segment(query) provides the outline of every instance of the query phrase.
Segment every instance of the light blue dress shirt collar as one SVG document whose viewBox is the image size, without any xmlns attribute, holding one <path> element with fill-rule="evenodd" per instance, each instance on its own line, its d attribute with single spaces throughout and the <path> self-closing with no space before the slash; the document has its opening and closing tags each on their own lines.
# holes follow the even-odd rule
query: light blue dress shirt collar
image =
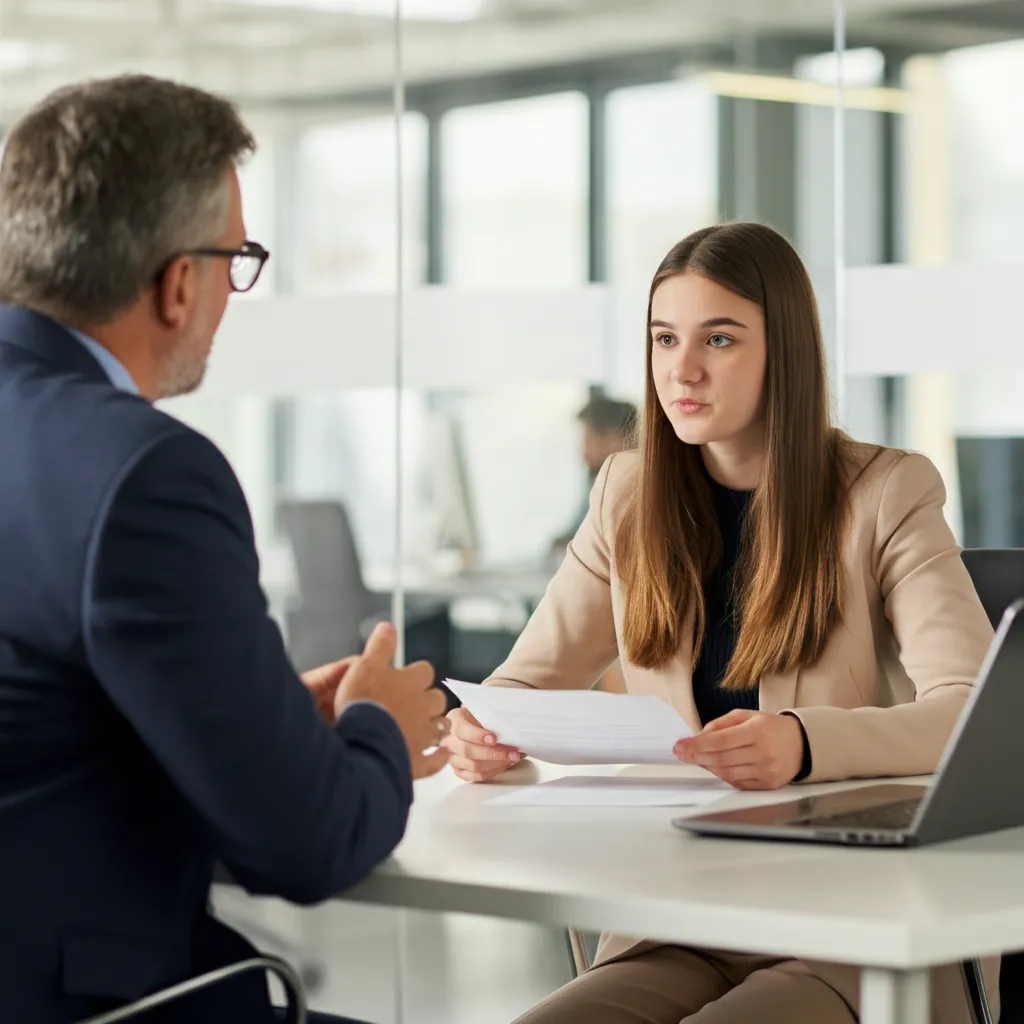
<svg viewBox="0 0 1024 1024">
<path fill-rule="evenodd" d="M 97 360 L 115 388 L 122 391 L 138 395 L 139 389 L 124 365 L 105 347 L 84 333 L 65 325 L 65 329 L 77 339 Z"/>
</svg>

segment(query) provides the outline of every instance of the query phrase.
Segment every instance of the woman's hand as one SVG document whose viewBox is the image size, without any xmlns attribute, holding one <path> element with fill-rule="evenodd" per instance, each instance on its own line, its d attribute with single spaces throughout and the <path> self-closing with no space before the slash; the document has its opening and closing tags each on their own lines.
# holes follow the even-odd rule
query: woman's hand
<svg viewBox="0 0 1024 1024">
<path fill-rule="evenodd" d="M 458 708 L 449 712 L 450 731 L 440 744 L 450 752 L 449 762 L 458 777 L 468 782 L 487 782 L 520 761 L 521 755 L 517 749 L 499 744 L 495 735 L 485 730 L 475 718 L 464 708 Z"/>
<path fill-rule="evenodd" d="M 693 737 L 681 740 L 674 746 L 674 753 L 682 761 L 704 767 L 723 780 L 738 788 L 756 790 L 776 789 L 791 782 L 800 771 L 803 763 L 804 737 L 802 726 L 796 716 L 747 710 L 735 710 L 705 725 L 702 732 Z"/>
</svg>

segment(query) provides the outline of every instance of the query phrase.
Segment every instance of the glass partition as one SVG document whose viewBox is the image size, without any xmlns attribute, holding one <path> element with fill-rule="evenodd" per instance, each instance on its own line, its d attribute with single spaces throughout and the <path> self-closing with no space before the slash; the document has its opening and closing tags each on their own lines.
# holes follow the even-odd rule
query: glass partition
<svg viewBox="0 0 1024 1024">
<path fill-rule="evenodd" d="M 941 470 L 948 491 L 947 516 L 965 546 L 1015 546 L 1024 544 L 1024 482 L 1019 457 L 1024 424 L 1018 395 L 1024 380 L 1024 365 L 1012 330 L 1014 264 L 1020 263 L 1015 234 L 1024 210 L 1016 184 L 1024 155 L 1018 133 L 1006 129 L 1024 115 L 1014 82 L 1024 77 L 1024 40 L 1009 22 L 994 21 L 987 45 L 977 45 L 970 11 L 966 9 L 954 18 L 922 13 L 917 19 L 922 40 L 942 36 L 942 45 L 890 53 L 886 78 L 898 92 L 900 112 L 889 116 L 893 145 L 891 161 L 881 176 L 889 220 L 891 259 L 903 263 L 906 273 L 884 275 L 867 253 L 851 261 L 851 289 L 863 288 L 883 314 L 874 321 L 851 310 L 858 371 L 888 370 L 885 384 L 892 441 L 928 453 Z M 912 339 L 905 336 L 907 302 L 917 303 L 917 322 Z"/>
<path fill-rule="evenodd" d="M 1009 288 L 1023 226 L 1024 41 L 1010 19 L 968 3 L 921 12 L 895 0 L 857 6 L 847 32 L 857 46 L 836 57 L 830 5 L 688 4 L 630 0 L 572 4 L 530 0 L 240 0 L 69 4 L 66 0 L 0 1 L 0 105 L 6 125 L 57 84 L 128 69 L 172 76 L 232 96 L 254 128 L 261 150 L 242 176 L 249 232 L 274 254 L 258 291 L 231 304 L 203 391 L 166 407 L 211 436 L 234 464 L 251 505 L 267 589 L 299 668 L 357 652 L 373 622 L 393 614 L 392 594 L 402 592 L 408 657 L 429 657 L 441 673 L 481 681 L 504 659 L 545 588 L 585 507 L 594 451 L 579 413 L 593 400 L 643 401 L 645 292 L 669 246 L 699 226 L 733 218 L 765 220 L 791 237 L 809 267 L 820 300 L 842 423 L 855 437 L 922 449 L 936 460 L 949 489 L 948 517 L 968 545 L 1024 544 L 1024 369 Z M 461 918 L 411 918 L 407 1020 L 504 1023 L 569 976 L 560 936 L 540 929 Z M 354 910 L 254 915 L 249 901 L 228 907 L 268 947 L 298 960 L 314 983 L 314 1006 L 378 1020 L 390 1015 L 394 923 L 385 915 Z M 332 581 L 323 594 L 307 585 L 310 563 Z M 843 135 L 837 148 L 835 99 L 841 73 Z M 910 301 L 927 332 L 905 326 Z M 501 972 L 488 951 L 501 946 Z"/>
</svg>

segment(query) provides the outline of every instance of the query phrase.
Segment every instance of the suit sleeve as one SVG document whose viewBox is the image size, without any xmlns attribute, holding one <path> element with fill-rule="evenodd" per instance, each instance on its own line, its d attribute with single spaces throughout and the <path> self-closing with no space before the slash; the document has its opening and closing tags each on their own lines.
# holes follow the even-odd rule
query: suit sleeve
<svg viewBox="0 0 1024 1024">
<path fill-rule="evenodd" d="M 392 851 L 402 836 L 412 798 L 411 772 L 403 737 L 389 713 L 373 703 L 356 704 L 343 713 L 333 728 L 320 719 L 311 697 L 289 662 L 279 630 L 268 615 L 246 502 L 234 474 L 217 448 L 201 435 L 181 432 L 159 439 L 134 462 L 114 488 L 92 538 L 83 592 L 83 630 L 91 666 L 100 684 L 209 830 L 214 851 L 247 889 L 303 903 L 319 901 L 350 886 Z"/>
<path fill-rule="evenodd" d="M 559 689 L 583 689 L 591 687 L 618 656 L 611 595 L 611 560 L 606 494 L 616 457 L 612 456 L 601 470 L 592 490 L 589 510 L 544 596 L 504 664 L 485 682 L 490 685 Z"/>
<path fill-rule="evenodd" d="M 813 707 L 792 710 L 803 723 L 811 747 L 812 769 L 807 782 L 859 777 L 924 774 L 934 772 L 987 652 L 993 632 L 942 512 L 946 496 L 942 479 L 932 463 L 922 455 L 906 455 L 897 462 L 885 482 L 878 507 L 874 541 L 874 569 L 887 618 L 899 649 L 901 662 L 917 693 L 914 701 L 888 708 L 865 707 L 852 709 Z"/>
</svg>

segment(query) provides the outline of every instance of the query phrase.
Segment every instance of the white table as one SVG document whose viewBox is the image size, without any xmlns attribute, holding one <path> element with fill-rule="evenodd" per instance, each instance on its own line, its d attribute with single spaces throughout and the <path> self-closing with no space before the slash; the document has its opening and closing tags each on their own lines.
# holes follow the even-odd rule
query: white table
<svg viewBox="0 0 1024 1024">
<path fill-rule="evenodd" d="M 828 960 L 862 967 L 862 1024 L 926 1024 L 929 1020 L 928 968 L 1024 947 L 1024 828 L 918 850 L 855 849 L 809 844 L 700 839 L 674 829 L 669 821 L 686 811 L 672 808 L 556 808 L 487 806 L 498 787 L 463 785 L 448 771 L 417 785 L 417 798 L 407 833 L 394 856 L 341 898 L 375 905 L 468 913 L 634 934 L 682 944 Z M 528 784 L 569 774 L 688 772 L 697 769 L 571 768 L 526 763 L 508 774 L 504 785 Z M 779 799 L 779 794 L 734 794 L 716 808 Z M 807 786 L 800 793 L 820 792 L 830 787 Z"/>
<path fill-rule="evenodd" d="M 408 586 L 416 592 L 454 600 L 459 599 L 489 597 L 517 599 L 535 605 L 542 597 L 553 575 L 553 570 L 544 568 L 523 569 L 468 570 L 462 573 L 447 576 L 440 575 L 415 579 Z"/>
<path fill-rule="evenodd" d="M 411 564 L 403 567 L 402 581 L 407 592 L 450 600 L 481 598 L 515 599 L 535 605 L 543 595 L 555 571 L 556 566 L 496 566 L 489 568 L 471 568 L 456 572 L 433 571 L 428 567 Z M 393 566 L 367 567 L 364 571 L 367 584 L 374 590 L 389 591 L 395 587 L 396 580 Z"/>
</svg>

